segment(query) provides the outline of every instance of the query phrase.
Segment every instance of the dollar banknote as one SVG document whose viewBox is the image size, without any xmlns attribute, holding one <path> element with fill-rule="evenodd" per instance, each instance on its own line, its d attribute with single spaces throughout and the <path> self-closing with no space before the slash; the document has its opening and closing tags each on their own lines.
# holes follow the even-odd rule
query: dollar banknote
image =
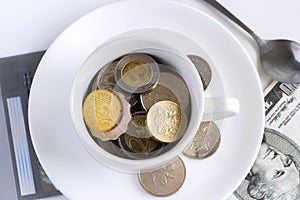
<svg viewBox="0 0 300 200">
<path fill-rule="evenodd" d="M 275 81 L 264 91 L 265 99 L 265 112 L 266 120 L 263 140 L 257 157 L 251 169 L 248 174 L 234 193 L 234 197 L 230 199 L 251 200 L 255 199 L 280 200 L 296 200 L 300 199 L 300 115 L 300 89 L 299 84 L 286 84 Z"/>
</svg>

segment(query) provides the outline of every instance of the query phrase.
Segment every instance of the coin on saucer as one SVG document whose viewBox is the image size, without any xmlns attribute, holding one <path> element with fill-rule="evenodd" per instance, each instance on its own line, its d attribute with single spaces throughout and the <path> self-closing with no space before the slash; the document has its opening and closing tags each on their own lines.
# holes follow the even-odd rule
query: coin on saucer
<svg viewBox="0 0 300 200">
<path fill-rule="evenodd" d="M 159 71 L 159 67 L 155 60 L 150 56 L 145 54 L 137 53 L 132 53 L 134 54 L 129 54 L 123 57 L 117 64 L 115 74 L 115 79 L 120 87 L 124 90 L 130 93 L 142 93 L 150 90 L 154 88 L 158 82 L 159 76 L 160 75 Z"/>
<path fill-rule="evenodd" d="M 192 141 L 183 152 L 187 157 L 195 159 L 201 159 L 206 158 L 214 154 L 218 148 L 220 144 L 221 137 L 219 129 L 215 123 L 213 122 L 202 122 L 199 127 L 196 134 L 193 139 Z"/>
<path fill-rule="evenodd" d="M 186 171 L 185 166 L 182 160 L 178 157 L 176 159 L 172 161 L 167 164 L 156 169 L 150 170 L 140 171 L 139 174 L 139 180 L 141 185 L 146 191 L 155 196 L 164 197 L 169 196 L 173 194 L 179 190 L 183 184 L 186 176 Z"/>
<path fill-rule="evenodd" d="M 210 67 L 206 60 L 205 60 L 199 56 L 195 55 L 188 55 L 188 57 L 192 62 L 196 68 L 201 78 L 203 85 L 204 91 L 207 88 L 211 81 L 212 77 L 212 72 Z"/>
</svg>

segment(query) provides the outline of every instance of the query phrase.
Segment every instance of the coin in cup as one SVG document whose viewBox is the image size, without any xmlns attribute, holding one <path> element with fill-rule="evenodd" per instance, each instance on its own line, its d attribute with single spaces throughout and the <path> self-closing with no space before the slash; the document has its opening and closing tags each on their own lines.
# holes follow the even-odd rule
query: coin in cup
<svg viewBox="0 0 300 200">
<path fill-rule="evenodd" d="M 214 122 L 202 122 L 199 127 L 195 136 L 194 137 L 192 141 L 183 152 L 187 157 L 195 159 L 203 159 L 208 157 L 214 154 L 217 150 L 220 144 L 221 138 L 220 132 L 218 127 L 217 126 Z"/>
<path fill-rule="evenodd" d="M 120 93 L 116 92 L 112 92 L 107 90 L 95 90 L 90 94 L 86 97 L 83 107 L 83 116 L 86 123 L 89 129 L 91 134 L 95 137 L 104 141 L 117 139 L 121 134 L 125 133 L 129 122 L 131 120 L 130 107 L 129 103 L 125 99 L 124 95 Z"/>
<path fill-rule="evenodd" d="M 159 154 L 160 154 L 164 146 L 164 144 L 157 141 L 151 138 L 140 138 L 132 136 L 129 135 L 125 133 L 118 138 L 118 144 L 120 148 L 120 149 L 126 157 L 131 159 L 138 160 L 145 159 L 157 156 Z"/>
<path fill-rule="evenodd" d="M 96 80 L 97 84 L 97 87 L 100 89 L 109 89 L 113 90 L 115 87 L 116 86 L 115 73 L 116 66 L 118 62 L 117 61 L 113 61 L 115 62 L 110 63 L 106 66 L 103 67 L 103 70 L 99 70 L 101 71 L 99 72 Z"/>
<path fill-rule="evenodd" d="M 180 79 L 180 76 L 172 72 L 161 72 L 160 75 L 159 85 L 163 86 L 167 88 L 175 94 L 177 98 L 181 108 L 186 112 L 188 112 L 190 102 L 189 95 L 190 97 L 188 89 L 185 83 L 181 77 Z"/>
<path fill-rule="evenodd" d="M 141 185 L 146 191 L 155 196 L 164 197 L 169 196 L 173 194 L 179 190 L 183 184 L 186 176 L 186 169 L 184 164 L 181 158 L 177 157 L 176 159 L 156 169 L 150 170 L 140 171 L 138 176 Z"/>
<path fill-rule="evenodd" d="M 137 53 L 132 53 L 134 54 L 129 54 L 123 57 L 117 64 L 115 74 L 115 78 L 119 86 L 124 90 L 130 93 L 142 93 L 150 90 L 154 88 L 158 82 L 159 76 L 159 69 L 158 65 L 154 59 L 150 56 L 145 54 Z"/>
<path fill-rule="evenodd" d="M 161 142 L 165 142 L 167 143 L 174 142 L 180 139 L 184 135 L 186 127 L 187 121 L 183 111 L 182 113 L 179 105 L 171 101 L 159 101 L 152 106 L 148 112 L 147 117 L 147 125 L 150 132 L 153 137 L 157 140 Z"/>
<path fill-rule="evenodd" d="M 83 107 L 83 116 L 85 121 L 87 125 L 91 130 L 103 132 L 108 131 L 114 128 L 120 120 L 122 116 L 122 103 L 119 98 L 110 91 L 106 90 L 95 90 L 87 96 L 84 102 Z"/>
<path fill-rule="evenodd" d="M 141 102 L 145 110 L 149 110 L 154 104 L 160 101 L 167 100 L 174 102 L 178 104 L 179 104 L 178 98 L 177 97 L 175 93 L 174 93 L 168 88 L 159 84 L 155 87 L 155 88 L 148 92 L 147 92 L 140 94 L 140 95 Z"/>
</svg>

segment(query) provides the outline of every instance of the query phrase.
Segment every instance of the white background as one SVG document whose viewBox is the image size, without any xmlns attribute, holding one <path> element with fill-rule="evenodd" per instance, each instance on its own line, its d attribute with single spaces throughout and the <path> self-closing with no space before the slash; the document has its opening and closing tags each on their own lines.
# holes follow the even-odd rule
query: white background
<svg viewBox="0 0 300 200">
<path fill-rule="evenodd" d="M 86 13 L 102 5 L 117 0 L 63 0 L 0 0 L 0 58 L 15 55 L 37 51 L 46 50 L 51 43 L 59 33 L 75 20 Z M 218 0 L 257 33 L 261 37 L 267 39 L 279 38 L 292 39 L 300 42 L 300 28 L 299 24 L 300 12 L 300 2 L 297 0 L 249 0 L 245 1 L 235 0 Z M 264 89 L 271 81 L 263 72 L 258 61 L 257 54 L 257 47 L 254 41 L 244 32 L 222 15 L 217 12 L 204 2 L 200 0 L 173 0 L 176 1 L 181 1 L 203 10 L 220 21 L 225 25 L 238 37 L 249 53 L 257 67 L 262 83 Z M 65 199 L 62 197 L 56 197 L 50 199 Z M 233 196 L 227 200 L 235 199 Z"/>
</svg>

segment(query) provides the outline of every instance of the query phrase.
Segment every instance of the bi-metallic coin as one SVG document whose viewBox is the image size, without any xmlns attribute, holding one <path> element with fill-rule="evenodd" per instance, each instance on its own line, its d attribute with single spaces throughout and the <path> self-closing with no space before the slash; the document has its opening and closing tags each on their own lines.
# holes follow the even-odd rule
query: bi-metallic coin
<svg viewBox="0 0 300 200">
<path fill-rule="evenodd" d="M 135 53 L 133 54 L 129 54 L 123 57 L 118 63 L 116 67 L 115 75 L 115 79 L 120 87 L 124 90 L 130 93 L 141 93 L 145 92 L 154 88 L 158 82 L 159 76 L 160 74 L 158 65 L 154 59 L 150 56 L 145 54 Z"/>
</svg>

